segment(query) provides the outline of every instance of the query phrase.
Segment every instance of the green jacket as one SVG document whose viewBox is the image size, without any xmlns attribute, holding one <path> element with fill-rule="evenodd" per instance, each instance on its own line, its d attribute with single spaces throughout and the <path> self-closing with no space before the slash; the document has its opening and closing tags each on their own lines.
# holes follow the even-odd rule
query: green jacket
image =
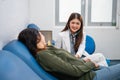
<svg viewBox="0 0 120 80">
<path fill-rule="evenodd" d="M 95 65 L 91 62 L 84 62 L 82 59 L 80 60 L 71 55 L 70 53 L 62 49 L 58 49 L 51 46 L 52 47 L 48 47 L 47 50 L 43 50 L 37 53 L 39 54 L 36 55 L 36 59 L 38 62 L 45 70 L 46 71 L 49 73 L 50 73 L 55 76 L 60 80 L 93 80 L 94 75 L 95 77 L 95 72 L 92 70 L 95 69 Z"/>
</svg>

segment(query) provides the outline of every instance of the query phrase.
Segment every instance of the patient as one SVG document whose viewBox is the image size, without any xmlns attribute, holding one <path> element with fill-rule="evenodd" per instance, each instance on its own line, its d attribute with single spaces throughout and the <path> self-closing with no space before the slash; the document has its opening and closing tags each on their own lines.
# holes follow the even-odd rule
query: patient
<svg viewBox="0 0 120 80">
<path fill-rule="evenodd" d="M 27 28 L 20 32 L 19 37 L 18 35 L 18 40 L 25 44 L 27 46 L 31 53 L 36 59 L 38 63 L 42 66 L 45 71 L 51 74 L 56 77 L 60 80 L 120 80 L 120 64 L 114 65 L 115 66 L 105 67 L 99 66 L 99 65 L 93 62 L 89 59 L 78 59 L 72 55 L 68 52 L 62 49 L 58 49 L 52 46 L 46 46 L 45 38 L 43 34 L 37 30 L 32 28 Z"/>
</svg>

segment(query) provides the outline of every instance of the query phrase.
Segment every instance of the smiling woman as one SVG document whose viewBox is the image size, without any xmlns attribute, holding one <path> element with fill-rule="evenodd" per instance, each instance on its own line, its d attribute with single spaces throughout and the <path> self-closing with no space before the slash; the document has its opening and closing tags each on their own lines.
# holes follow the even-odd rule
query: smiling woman
<svg viewBox="0 0 120 80">
<path fill-rule="evenodd" d="M 56 41 L 56 45 L 54 45 L 58 48 L 62 48 L 66 50 L 76 57 L 77 58 L 81 58 L 86 57 L 83 59 L 87 60 L 85 59 L 89 59 L 94 62 L 95 62 L 100 65 L 104 66 L 108 66 L 107 62 L 106 61 L 104 56 L 100 53 L 98 53 L 90 55 L 89 55 L 88 51 L 87 53 L 85 49 L 86 45 L 85 47 L 86 41 L 86 35 L 84 31 L 83 33 L 83 23 L 82 16 L 78 13 L 71 13 L 70 18 L 69 16 L 68 21 L 66 25 L 63 30 L 59 33 L 58 39 Z"/>
</svg>

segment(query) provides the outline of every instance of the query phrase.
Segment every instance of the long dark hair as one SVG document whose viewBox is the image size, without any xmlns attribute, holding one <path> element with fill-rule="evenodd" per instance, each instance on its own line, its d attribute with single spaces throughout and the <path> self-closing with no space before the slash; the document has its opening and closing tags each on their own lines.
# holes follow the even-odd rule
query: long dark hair
<svg viewBox="0 0 120 80">
<path fill-rule="evenodd" d="M 83 37 L 83 21 L 82 16 L 78 13 L 72 13 L 69 18 L 64 29 L 63 28 L 62 32 L 67 30 L 70 29 L 70 21 L 74 19 L 78 19 L 81 23 L 81 27 L 80 28 L 76 33 L 77 33 L 76 38 L 75 44 L 74 47 L 75 52 L 77 52 L 80 44 L 81 44 Z"/>
<path fill-rule="evenodd" d="M 27 46 L 27 47 L 33 56 L 35 57 L 35 56 L 37 52 L 37 44 L 38 36 L 40 40 L 40 35 L 38 30 L 32 28 L 28 28 L 26 29 L 25 29 L 19 33 L 18 38 L 19 42 L 20 41 Z"/>
</svg>

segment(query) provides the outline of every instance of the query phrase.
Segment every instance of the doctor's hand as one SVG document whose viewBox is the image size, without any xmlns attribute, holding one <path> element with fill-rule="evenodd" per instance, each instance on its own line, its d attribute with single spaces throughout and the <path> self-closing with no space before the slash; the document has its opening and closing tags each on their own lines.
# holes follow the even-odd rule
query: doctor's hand
<svg viewBox="0 0 120 80">
<path fill-rule="evenodd" d="M 75 57 L 79 59 L 81 56 L 80 54 L 76 54 Z"/>
</svg>

